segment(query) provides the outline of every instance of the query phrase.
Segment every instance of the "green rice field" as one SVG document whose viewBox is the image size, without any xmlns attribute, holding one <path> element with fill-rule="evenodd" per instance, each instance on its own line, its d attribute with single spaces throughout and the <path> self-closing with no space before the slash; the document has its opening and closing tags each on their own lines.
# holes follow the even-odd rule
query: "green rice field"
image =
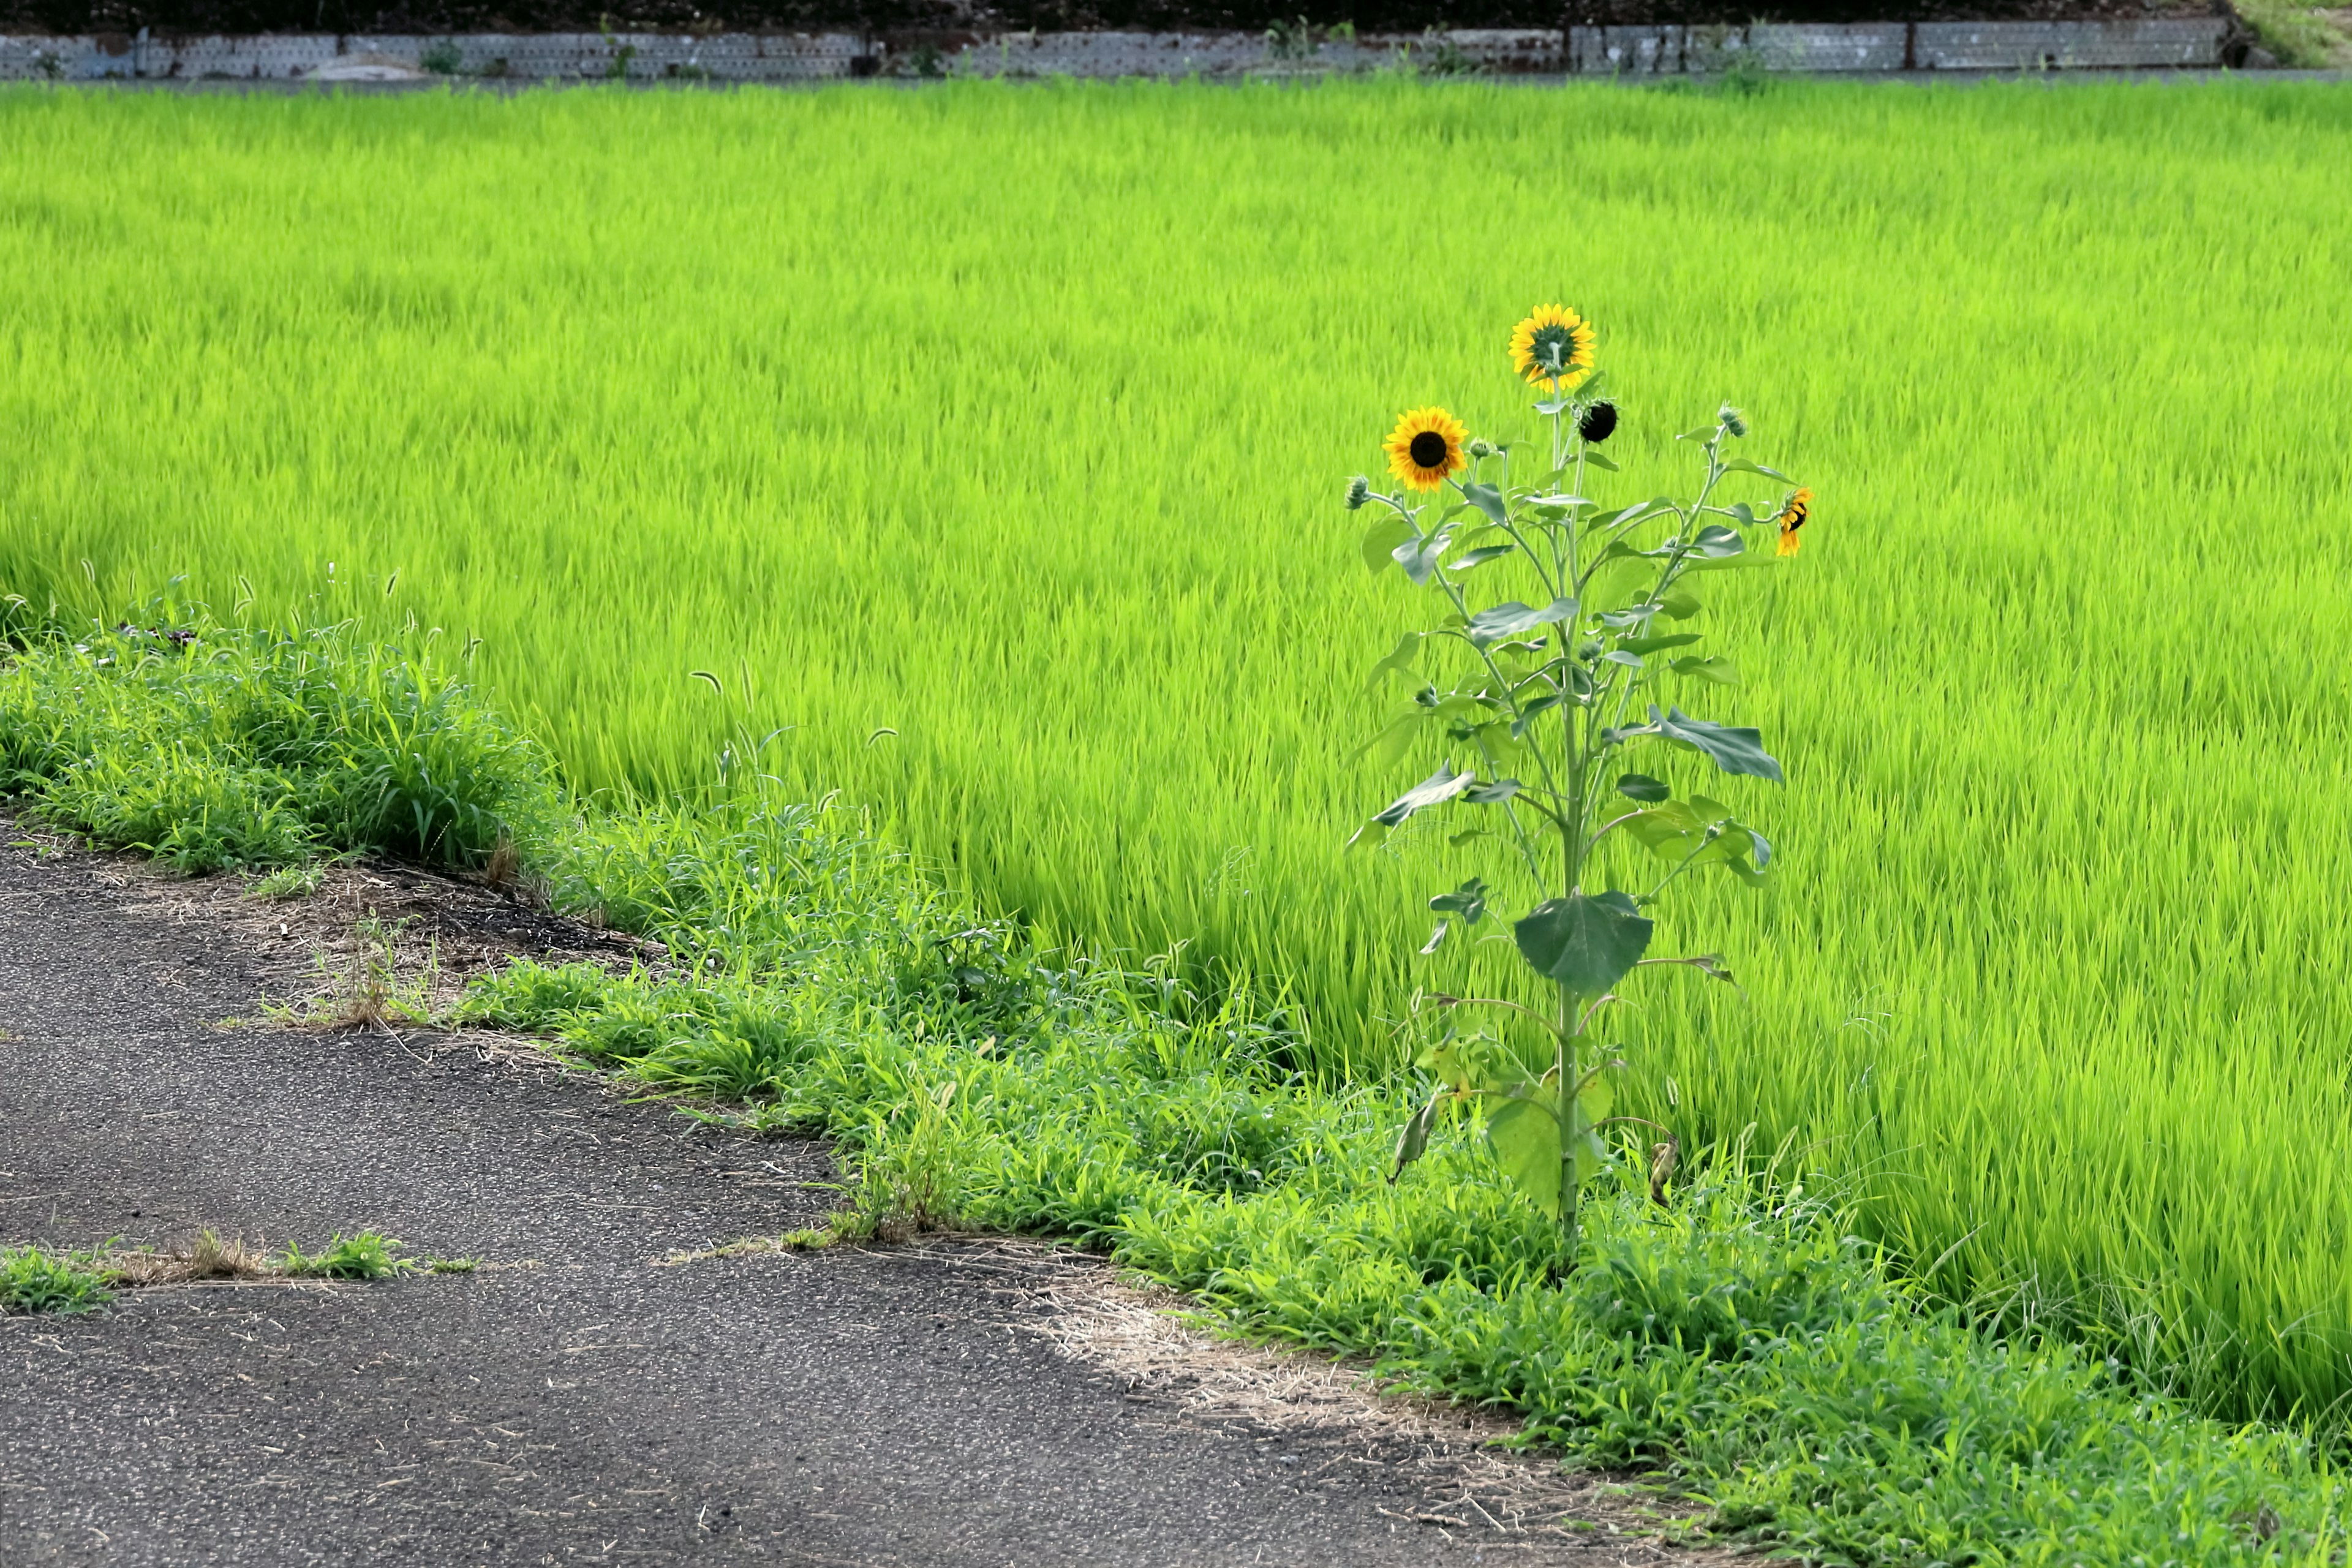
<svg viewBox="0 0 2352 1568">
<path fill-rule="evenodd" d="M 1666 908 L 1660 942 L 1722 950 L 1743 988 L 1658 985 L 1621 1026 L 1644 1107 L 1700 1140 L 1753 1132 L 1855 1187 L 1876 1233 L 1955 1299 L 2099 1337 L 2227 1413 L 2341 1417 L 2352 1384 L 2352 90 L 2326 85 L 1787 86 L 1752 96 L 1380 81 L 1299 89 L 1129 85 L 337 99 L 9 91 L 0 109 L 0 585 L 87 614 L 117 612 L 177 576 L 224 616 L 338 615 L 443 630 L 588 788 L 696 789 L 730 742 L 802 793 L 839 790 L 949 874 L 1066 940 L 1232 964 L 1293 999 L 1323 1070 L 1385 1071 L 1412 989 L 1463 984 L 1456 959 L 1417 959 L 1428 896 L 1480 867 L 1428 834 L 1390 855 L 1342 857 L 1354 826 L 1438 759 L 1357 757 L 1400 693 L 1365 694 L 1364 671 L 1432 606 L 1362 567 L 1340 494 L 1402 409 L 1441 401 L 1498 439 L 1533 430 L 1503 351 L 1527 308 L 1556 298 L 1593 315 L 1625 420 L 1604 500 L 1688 487 L 1673 439 L 1730 397 L 1749 413 L 1748 451 L 1818 492 L 1801 555 L 1712 595 L 1703 625 L 1748 684 L 1688 707 L 1763 729 L 1790 783 L 1725 786 L 1781 850 L 1777 890 L 1712 889 Z"/>
</svg>

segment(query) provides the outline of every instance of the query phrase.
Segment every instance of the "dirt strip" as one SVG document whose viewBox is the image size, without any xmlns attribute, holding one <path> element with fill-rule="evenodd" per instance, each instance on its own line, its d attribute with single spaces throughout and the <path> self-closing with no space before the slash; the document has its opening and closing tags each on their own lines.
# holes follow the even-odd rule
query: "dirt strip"
<svg viewBox="0 0 2352 1568">
<path fill-rule="evenodd" d="M 251 1022 L 263 994 L 295 1002 L 368 910 L 450 933 L 445 963 L 536 949 L 624 960 L 615 940 L 389 868 L 362 868 L 299 907 L 236 904 L 234 882 L 172 885 L 144 864 L 45 847 L 12 827 L 0 879 L 0 1241 L 163 1246 L 205 1228 L 280 1245 L 370 1226 L 404 1238 L 415 1254 L 484 1258 L 478 1272 L 364 1284 L 223 1283 L 142 1289 L 96 1316 L 0 1320 L 0 1563 L 525 1563 L 764 1560 L 809 1564 L 1692 1563 L 1724 1560 L 1644 1535 L 1637 1500 L 1486 1446 L 1502 1424 L 1444 1407 L 1373 1397 L 1331 1363 L 1211 1341 L 1095 1261 L 1033 1243 L 993 1241 L 675 1261 L 719 1243 L 814 1223 L 832 1201 L 824 1147 L 714 1134 L 509 1042 L 370 1030 L 332 1034 Z"/>
</svg>

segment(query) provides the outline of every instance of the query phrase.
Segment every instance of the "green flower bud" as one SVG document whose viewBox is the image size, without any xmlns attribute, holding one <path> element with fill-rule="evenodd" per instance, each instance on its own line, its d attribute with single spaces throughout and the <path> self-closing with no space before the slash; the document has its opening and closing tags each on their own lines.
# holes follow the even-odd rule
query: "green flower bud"
<svg viewBox="0 0 2352 1568">
<path fill-rule="evenodd" d="M 1349 480 L 1346 491 L 1345 502 L 1349 510 L 1358 510 L 1366 504 L 1370 496 L 1369 479 L 1363 476 L 1356 476 Z"/>
<path fill-rule="evenodd" d="M 1482 459 L 1495 455 L 1498 449 L 1483 438 L 1473 438 L 1467 448 L 1469 456 L 1474 459 Z"/>
<path fill-rule="evenodd" d="M 1745 437 L 1748 433 L 1746 420 L 1741 412 L 1727 403 L 1720 408 L 1718 416 L 1721 426 L 1734 437 Z"/>
</svg>

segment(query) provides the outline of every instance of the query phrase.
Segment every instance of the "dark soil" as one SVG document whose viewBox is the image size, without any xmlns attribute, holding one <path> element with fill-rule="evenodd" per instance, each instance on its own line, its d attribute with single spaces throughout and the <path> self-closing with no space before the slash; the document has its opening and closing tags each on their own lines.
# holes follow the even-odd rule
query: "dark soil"
<svg viewBox="0 0 2352 1568">
<path fill-rule="evenodd" d="M 364 1226 L 399 1236 L 417 1256 L 481 1257 L 479 1272 L 331 1286 L 254 1282 L 140 1289 L 90 1317 L 0 1319 L 0 1561 L 8 1563 L 480 1563 L 761 1559 L 810 1564 L 1474 1563 L 1645 1563 L 1678 1552 L 1612 1533 L 1507 1535 L 1433 1511 L 1429 1468 L 1339 1431 L 1209 1426 L 1053 1348 L 1003 1250 L 956 1247 L 677 1260 L 677 1254 L 816 1222 L 832 1199 L 823 1146 L 719 1135 L 515 1046 L 382 1031 L 328 1034 L 240 1023 L 290 969 L 247 929 L 191 918 L 202 898 L 162 899 L 144 867 L 17 846 L 0 854 L 0 1239 L 75 1247 L 168 1243 L 202 1228 L 308 1247 Z M 561 952 L 593 949 L 608 939 L 575 928 L 541 931 Z M 1624 1505 L 1591 1493 L 1601 1517 L 1630 1518 Z"/>
</svg>

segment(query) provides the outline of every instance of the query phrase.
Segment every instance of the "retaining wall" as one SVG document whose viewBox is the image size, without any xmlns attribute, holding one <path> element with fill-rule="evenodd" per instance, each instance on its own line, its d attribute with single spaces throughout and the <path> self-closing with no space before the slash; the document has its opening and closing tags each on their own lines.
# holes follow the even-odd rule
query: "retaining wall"
<svg viewBox="0 0 2352 1568">
<path fill-rule="evenodd" d="M 1423 68 L 1509 74 L 1653 75 L 1719 70 L 1743 61 L 1763 68 L 1822 73 L 2216 67 L 2228 63 L 2239 30 L 2230 16 L 2113 22 L 2045 22 L 1571 27 L 1562 30 L 1476 30 L 1336 40 L 1284 48 L 1254 33 L 1024 33 L 908 47 L 854 34 L 592 34 L 413 36 L 303 35 L 194 38 L 0 37 L 0 79 L 132 79 L 398 80 L 436 73 L 475 79 L 795 81 L 889 74 L 1110 78 L 1282 76 L 1364 71 L 1409 61 Z"/>
</svg>

